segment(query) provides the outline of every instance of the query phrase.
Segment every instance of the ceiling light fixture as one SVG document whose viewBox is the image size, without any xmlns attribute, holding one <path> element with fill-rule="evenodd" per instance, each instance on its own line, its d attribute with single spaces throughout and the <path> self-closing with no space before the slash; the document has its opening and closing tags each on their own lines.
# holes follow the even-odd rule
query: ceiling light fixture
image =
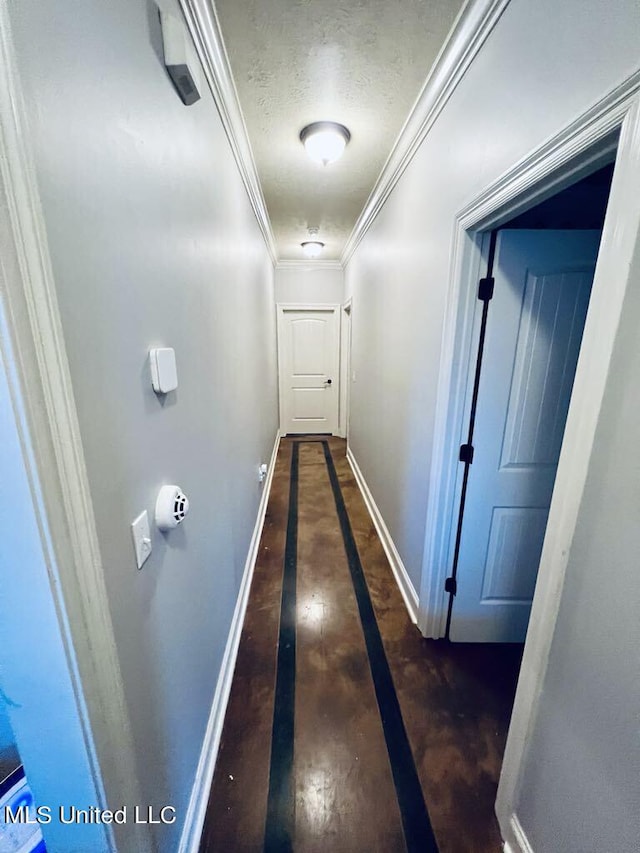
<svg viewBox="0 0 640 853">
<path fill-rule="evenodd" d="M 301 245 L 304 255 L 309 258 L 315 258 L 319 256 L 325 244 L 319 241 L 308 241 L 301 243 Z"/>
<path fill-rule="evenodd" d="M 311 159 L 325 166 L 339 158 L 342 154 L 351 137 L 349 130 L 343 125 L 329 121 L 321 121 L 307 125 L 300 133 L 300 139 Z"/>
</svg>

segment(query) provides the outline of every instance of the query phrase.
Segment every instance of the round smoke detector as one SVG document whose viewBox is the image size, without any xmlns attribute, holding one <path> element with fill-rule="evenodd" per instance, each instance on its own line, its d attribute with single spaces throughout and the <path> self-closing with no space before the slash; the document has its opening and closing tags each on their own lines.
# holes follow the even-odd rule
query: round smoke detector
<svg viewBox="0 0 640 853">
<path fill-rule="evenodd" d="M 160 530 L 167 531 L 176 528 L 183 521 L 189 510 L 189 501 L 178 485 L 166 485 L 161 488 L 157 498 L 155 510 L 155 516 L 156 524 Z"/>
</svg>

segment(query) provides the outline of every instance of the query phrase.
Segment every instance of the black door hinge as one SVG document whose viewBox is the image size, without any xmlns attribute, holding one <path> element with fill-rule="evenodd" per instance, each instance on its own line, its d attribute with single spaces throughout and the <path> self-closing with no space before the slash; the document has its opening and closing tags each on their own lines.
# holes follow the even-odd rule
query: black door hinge
<svg viewBox="0 0 640 853">
<path fill-rule="evenodd" d="M 495 281 L 493 277 L 486 277 L 481 279 L 480 278 L 478 289 L 478 299 L 482 301 L 489 301 L 492 299 L 494 291 L 494 285 Z"/>
<path fill-rule="evenodd" d="M 459 457 L 459 461 L 465 463 L 472 464 L 473 460 L 474 453 L 474 449 L 473 445 L 469 444 L 464 444 L 460 446 Z"/>
<path fill-rule="evenodd" d="M 448 577 L 445 581 L 445 592 L 451 593 L 455 596 L 457 593 L 457 582 L 456 578 L 452 577 Z"/>
</svg>

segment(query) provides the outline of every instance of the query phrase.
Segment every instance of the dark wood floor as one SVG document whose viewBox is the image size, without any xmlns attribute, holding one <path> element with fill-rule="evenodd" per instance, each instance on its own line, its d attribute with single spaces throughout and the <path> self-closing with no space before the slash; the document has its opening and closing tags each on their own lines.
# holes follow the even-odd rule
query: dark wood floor
<svg viewBox="0 0 640 853">
<path fill-rule="evenodd" d="M 386 851 L 421 849 L 406 836 L 397 791 L 397 774 L 390 764 L 389 735 L 383 726 L 368 652 L 322 443 L 302 441 L 298 450 L 299 458 L 295 651 L 295 733 L 291 773 L 293 850 L 300 851 Z M 423 639 L 409 619 L 381 545 L 345 457 L 345 442 L 331 437 L 328 442 L 387 659 L 408 740 L 438 848 L 442 853 L 500 853 L 501 841 L 494 815 L 494 802 L 521 653 L 520 647 L 455 645 Z M 202 841 L 201 853 L 217 851 L 261 851 L 265 846 L 283 569 L 289 512 L 289 484 L 293 439 L 284 439 L 281 445 L 242 636 Z"/>
</svg>

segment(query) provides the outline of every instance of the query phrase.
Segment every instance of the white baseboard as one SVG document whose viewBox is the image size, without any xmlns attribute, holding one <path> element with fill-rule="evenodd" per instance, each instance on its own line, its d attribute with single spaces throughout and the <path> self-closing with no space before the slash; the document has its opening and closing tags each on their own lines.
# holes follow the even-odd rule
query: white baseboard
<svg viewBox="0 0 640 853">
<path fill-rule="evenodd" d="M 503 849 L 505 853 L 533 853 L 533 849 L 529 842 L 527 837 L 519 821 L 518 817 L 514 813 L 509 822 L 509 838 L 504 841 Z"/>
<path fill-rule="evenodd" d="M 207 807 L 232 681 L 246 609 L 269 497 L 280 440 L 280 431 L 276 436 L 247 558 L 214 696 L 198 765 L 177 853 L 198 853 L 200 845 Z"/>
<path fill-rule="evenodd" d="M 347 459 L 350 465 L 384 549 L 412 622 L 416 625 L 419 601 L 418 596 L 382 516 L 351 450 L 347 447 Z"/>
</svg>

